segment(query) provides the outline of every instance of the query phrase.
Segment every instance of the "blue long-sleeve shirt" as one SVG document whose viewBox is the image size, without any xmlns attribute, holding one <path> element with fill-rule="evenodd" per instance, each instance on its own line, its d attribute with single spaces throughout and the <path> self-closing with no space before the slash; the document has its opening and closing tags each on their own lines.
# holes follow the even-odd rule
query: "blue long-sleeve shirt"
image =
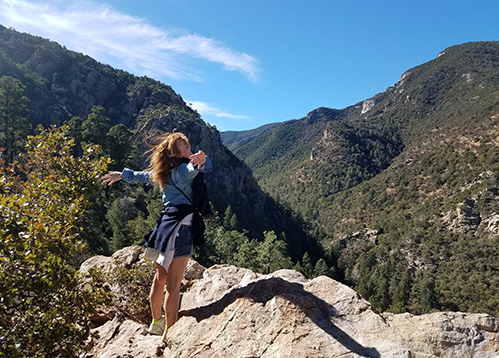
<svg viewBox="0 0 499 358">
<path fill-rule="evenodd" d="M 183 191 L 184 194 L 188 196 L 191 201 L 193 200 L 192 183 L 194 179 L 199 172 L 212 172 L 212 164 L 210 159 L 206 156 L 206 161 L 199 169 L 191 163 L 186 164 L 184 163 L 177 167 L 171 170 L 171 174 L 169 182 L 162 188 L 162 200 L 165 207 L 171 207 L 183 204 L 191 205 L 191 202 L 171 183 L 171 179 L 179 189 Z M 125 167 L 120 177 L 120 178 L 128 182 L 145 183 L 152 183 L 151 172 L 149 171 L 134 171 Z"/>
</svg>

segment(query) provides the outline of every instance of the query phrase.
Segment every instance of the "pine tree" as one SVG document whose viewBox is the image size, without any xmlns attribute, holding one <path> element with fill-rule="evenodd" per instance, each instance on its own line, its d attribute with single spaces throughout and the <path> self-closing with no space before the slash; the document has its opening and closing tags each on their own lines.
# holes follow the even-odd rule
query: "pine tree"
<svg viewBox="0 0 499 358">
<path fill-rule="evenodd" d="M 331 277 L 333 276 L 331 271 L 330 269 L 323 258 L 320 258 L 316 263 L 313 273 L 313 274 L 314 277 L 323 276 L 321 275 Z"/>
<path fill-rule="evenodd" d="M 432 278 L 425 278 L 422 282 L 420 286 L 420 291 L 419 289 L 421 308 L 423 313 L 428 313 L 432 311 L 432 310 L 436 310 L 440 309 L 440 303 L 439 305 L 438 295 L 436 292 L 435 283 Z"/>
<path fill-rule="evenodd" d="M 312 278 L 314 269 L 314 267 L 312 263 L 312 261 L 308 252 L 305 252 L 302 258 L 301 263 L 301 267 L 302 265 L 304 275 L 309 278 Z"/>
<path fill-rule="evenodd" d="M 404 272 L 400 281 L 395 289 L 393 293 L 392 300 L 393 303 L 389 310 L 394 313 L 401 313 L 405 312 L 409 301 L 412 287 L 412 272 L 408 269 L 404 271 Z"/>
<path fill-rule="evenodd" d="M 303 267 L 302 267 L 300 262 L 298 261 L 292 268 L 292 270 L 299 272 L 303 274 L 304 274 L 304 272 Z"/>
<path fill-rule="evenodd" d="M 223 225 L 226 230 L 234 230 L 239 231 L 239 227 L 238 220 L 236 215 L 233 211 L 230 205 L 229 205 L 226 210 L 224 216 Z"/>
<path fill-rule="evenodd" d="M 413 303 L 412 308 L 415 311 L 420 314 L 428 313 L 434 310 L 440 309 L 440 305 L 437 292 L 436 291 L 435 282 L 433 278 L 428 276 L 420 277 L 418 281 L 414 284 L 412 292 Z"/>
<path fill-rule="evenodd" d="M 9 163 L 13 162 L 15 154 L 21 152 L 24 146 L 25 140 L 31 128 L 31 124 L 27 117 L 29 112 L 27 107 L 29 100 L 24 95 L 25 88 L 21 82 L 9 76 L 4 76 L 0 78 L 0 147 L 4 148 L 3 152 L 0 151 L 1 156 Z"/>
<path fill-rule="evenodd" d="M 106 147 L 107 142 L 106 140 L 108 131 L 108 127 L 110 123 L 110 119 L 106 115 L 105 109 L 101 106 L 94 106 L 91 112 L 88 116 L 86 120 L 82 123 L 82 136 L 83 140 L 87 143 L 98 144 L 102 146 L 102 147 Z"/>
<path fill-rule="evenodd" d="M 258 255 L 257 251 L 258 243 L 256 240 L 250 240 L 246 239 L 239 247 L 238 251 L 234 257 L 234 264 L 239 267 L 247 268 L 257 272 L 261 270 L 260 269 L 258 259 Z"/>
<path fill-rule="evenodd" d="M 109 168 L 112 170 L 121 170 L 131 162 L 138 159 L 139 155 L 135 144 L 131 139 L 133 132 L 128 129 L 128 128 L 121 123 L 110 128 L 107 134 L 106 142 L 107 144 L 106 151 L 113 161 Z"/>
<path fill-rule="evenodd" d="M 278 239 L 276 234 L 272 231 L 264 232 L 264 241 L 260 243 L 257 249 L 259 265 L 263 273 L 267 274 L 279 269 L 290 268 L 292 267 L 292 261 L 287 255 L 287 250 L 286 243 L 283 241 Z"/>
<path fill-rule="evenodd" d="M 375 308 L 380 311 L 384 311 L 390 306 L 389 285 L 389 281 L 387 276 L 385 270 L 381 269 L 381 270 L 375 269 L 372 275 L 373 276 L 371 280 L 374 285 L 374 294 L 369 299 Z"/>
<path fill-rule="evenodd" d="M 106 215 L 113 232 L 111 249 L 115 251 L 132 244 L 135 240 L 127 229 L 127 222 L 136 218 L 138 214 L 137 210 L 134 205 L 134 199 L 127 197 L 123 197 L 115 200 L 108 211 Z"/>
<path fill-rule="evenodd" d="M 70 120 L 63 123 L 68 126 L 68 136 L 74 140 L 74 147 L 72 148 L 74 156 L 79 157 L 82 155 L 82 140 L 83 142 L 82 133 L 82 128 L 83 120 L 77 116 L 73 116 Z"/>
</svg>

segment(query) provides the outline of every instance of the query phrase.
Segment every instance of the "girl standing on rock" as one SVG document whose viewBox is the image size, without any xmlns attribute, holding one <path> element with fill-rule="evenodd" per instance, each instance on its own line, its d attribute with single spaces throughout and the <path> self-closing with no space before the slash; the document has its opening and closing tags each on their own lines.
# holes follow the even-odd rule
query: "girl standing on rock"
<svg viewBox="0 0 499 358">
<path fill-rule="evenodd" d="M 163 341 L 167 342 L 167 330 L 178 320 L 178 314 L 180 294 L 180 286 L 188 261 L 193 249 L 193 243 L 201 242 L 204 234 L 204 225 L 198 205 L 194 206 L 194 199 L 193 184 L 195 189 L 201 185 L 195 183 L 203 180 L 199 172 L 210 172 L 212 168 L 212 163 L 202 150 L 193 155 L 189 141 L 183 133 L 173 132 L 159 137 L 159 143 L 150 150 L 150 167 L 145 171 L 133 171 L 126 168 L 121 172 L 109 172 L 102 177 L 103 181 L 110 185 L 122 179 L 128 182 L 149 183 L 157 185 L 161 188 L 164 207 L 156 226 L 146 237 L 146 245 L 145 258 L 156 261 L 156 270 L 150 293 L 150 304 L 152 316 L 152 321 L 144 334 L 162 335 Z M 166 288 L 164 307 L 166 319 L 161 315 L 161 306 L 165 284 Z"/>
</svg>

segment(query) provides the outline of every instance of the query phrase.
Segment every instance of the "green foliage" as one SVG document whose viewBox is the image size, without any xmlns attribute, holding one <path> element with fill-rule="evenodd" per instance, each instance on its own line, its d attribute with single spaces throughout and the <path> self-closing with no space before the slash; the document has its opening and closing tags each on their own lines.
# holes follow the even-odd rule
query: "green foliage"
<svg viewBox="0 0 499 358">
<path fill-rule="evenodd" d="M 265 273 L 269 273 L 278 270 L 292 267 L 292 261 L 289 256 L 286 244 L 284 240 L 278 239 L 276 234 L 272 231 L 263 233 L 265 238 L 261 243 L 254 239 L 249 239 L 245 234 L 232 230 L 227 230 L 224 225 L 220 225 L 220 219 L 217 217 L 207 221 L 206 238 L 206 243 L 200 248 L 196 248 L 194 254 L 194 258 L 202 264 L 206 266 L 210 266 L 214 264 L 231 264 L 240 267 L 248 268 L 256 272 Z"/>
<path fill-rule="evenodd" d="M 133 241 L 131 234 L 126 231 L 127 221 L 131 220 L 137 216 L 137 210 L 134 206 L 134 200 L 128 196 L 123 198 L 117 198 L 113 203 L 107 212 L 106 216 L 113 232 L 113 236 L 111 240 L 111 247 L 112 251 L 116 251 L 124 247 L 132 245 Z"/>
<path fill-rule="evenodd" d="M 238 231 L 240 230 L 238 221 L 237 216 L 232 210 L 231 206 L 229 205 L 226 210 L 224 215 L 223 224 L 224 228 L 229 231 L 234 230 L 234 231 Z"/>
<path fill-rule="evenodd" d="M 214 264 L 239 264 L 245 261 L 247 257 L 255 258 L 254 246 L 249 244 L 250 240 L 243 234 L 233 230 L 226 230 L 224 226 L 220 224 L 220 220 L 218 216 L 214 218 L 206 221 L 206 230 L 205 237 L 206 241 L 199 251 L 195 250 L 195 256 L 198 261 L 206 266 L 210 266 Z M 243 267 L 249 267 L 246 263 Z"/>
<path fill-rule="evenodd" d="M 85 228 L 81 234 L 82 239 L 88 244 L 86 252 L 81 258 L 94 254 L 109 255 L 115 250 L 119 249 L 129 244 L 139 242 L 138 237 L 143 237 L 143 232 L 151 225 L 143 225 L 139 222 L 144 213 L 136 210 L 134 215 L 125 217 L 121 226 L 114 220 L 110 228 L 102 218 L 118 214 L 116 204 L 109 205 L 105 193 L 101 187 L 91 193 L 89 200 L 90 204 L 79 222 Z M 110 120 L 105 115 L 105 110 L 100 106 L 95 106 L 85 122 L 77 116 L 64 123 L 68 126 L 67 134 L 74 142 L 72 149 L 73 155 L 77 157 L 82 156 L 85 142 L 102 145 L 102 154 L 111 158 L 110 170 L 120 170 L 124 167 L 138 160 L 138 152 L 136 146 L 131 138 L 132 132 L 122 125 L 117 125 L 107 129 Z M 131 232 L 127 231 L 122 232 L 118 230 L 125 229 L 128 220 L 130 220 Z M 112 235 L 111 241 L 108 239 Z"/>
<path fill-rule="evenodd" d="M 2 284 L 0 290 L 0 335 L 2 339 L 2 355 L 8 357 L 74 357 L 81 351 L 89 334 L 90 326 L 87 318 L 97 305 L 104 303 L 110 297 L 101 286 L 96 285 L 84 290 L 80 288 L 81 281 L 76 271 L 69 265 L 71 258 L 81 250 L 82 244 L 78 239 L 80 229 L 78 221 L 88 203 L 88 195 L 98 184 L 98 177 L 106 168 L 107 160 L 99 157 L 99 147 L 85 145 L 82 157 L 78 158 L 71 155 L 73 143 L 66 138 L 67 126 L 58 130 L 52 129 L 34 137 L 28 137 L 26 153 L 8 166 L 5 162 L 0 165 L 0 217 L 0 280 Z M 94 278 L 99 279 L 99 274 L 94 272 Z"/>
<path fill-rule="evenodd" d="M 82 135 L 82 127 L 83 121 L 80 117 L 74 116 L 68 121 L 64 123 L 68 128 L 67 133 L 69 137 L 73 139 L 74 143 L 73 150 L 73 155 L 78 157 L 83 154 L 82 149 L 83 136 Z"/>
<path fill-rule="evenodd" d="M 280 123 L 270 123 L 259 127 L 255 129 L 243 131 L 229 131 L 221 132 L 221 137 L 224 144 L 229 150 L 234 151 L 240 147 L 250 142 L 257 137 L 276 126 Z"/>
<path fill-rule="evenodd" d="M 102 219 L 106 217 L 107 211 L 106 207 L 107 201 L 105 195 L 104 188 L 100 186 L 90 193 L 88 200 L 89 204 L 79 219 L 79 223 L 82 228 L 80 235 L 79 234 L 81 241 L 86 243 L 85 249 L 81 256 L 75 258 L 75 265 L 77 266 L 86 259 L 94 255 L 112 255 L 111 244 L 109 238 L 112 234 L 112 232 L 106 220 Z"/>
<path fill-rule="evenodd" d="M 108 131 L 110 120 L 106 115 L 105 109 L 101 106 L 94 106 L 92 110 L 87 119 L 82 123 L 81 127 L 82 133 L 81 133 L 83 141 L 88 143 L 104 145 L 107 143 L 106 134 Z"/>
<path fill-rule="evenodd" d="M 139 154 L 136 146 L 131 138 L 134 133 L 122 124 L 118 124 L 109 129 L 105 143 L 107 143 L 106 149 L 106 153 L 112 158 L 113 162 L 110 166 L 110 170 L 121 170 L 125 167 L 137 161 L 139 157 Z"/>
<path fill-rule="evenodd" d="M 460 140 L 448 138 L 445 145 L 436 146 L 436 140 L 430 141 L 432 148 L 409 161 L 405 156 L 396 162 L 393 169 L 363 185 L 351 190 L 345 197 L 335 196 L 331 219 L 337 217 L 351 217 L 350 226 L 338 224 L 336 230 L 351 230 L 357 221 L 369 227 L 379 227 L 379 233 L 375 242 L 369 240 L 361 234 L 357 237 L 348 237 L 335 245 L 335 255 L 339 257 L 338 264 L 351 284 L 356 285 L 356 289 L 379 309 L 395 312 L 409 311 L 415 313 L 423 313 L 441 309 L 490 313 L 497 314 L 497 308 L 492 305 L 499 297 L 493 287 L 499 270 L 495 257 L 499 252 L 499 248 L 495 233 L 490 231 L 482 224 L 468 232 L 463 229 L 450 227 L 451 220 L 458 220 L 458 211 L 463 215 L 478 213 L 483 220 L 498 213 L 497 200 L 498 177 L 494 173 L 498 171 L 499 147 L 491 144 L 484 135 L 475 146 L 472 139 L 481 130 L 478 126 L 472 130 L 459 132 Z M 393 252 L 393 259 L 386 253 Z M 371 200 L 363 199 L 367 194 Z M 386 291 L 386 277 L 389 284 Z"/>
<path fill-rule="evenodd" d="M 325 257 L 326 266 L 333 266 L 337 277 L 354 287 L 380 311 L 423 313 L 443 309 L 499 314 L 496 304 L 499 294 L 496 289 L 499 266 L 494 258 L 499 252 L 498 231 L 489 224 L 499 212 L 499 148 L 498 144 L 499 106 L 499 42 L 481 42 L 449 47 L 437 59 L 408 70 L 397 84 L 370 99 L 374 106 L 366 112 L 359 104 L 340 111 L 318 108 L 302 119 L 285 122 L 264 132 L 237 148 L 236 154 L 252 168 L 259 183 L 280 205 L 298 213 L 310 226 L 310 231 L 323 242 L 325 252 L 331 252 L 331 258 Z M 303 257 L 294 267 L 312 276 L 316 274 L 312 265 L 318 258 Z M 238 134 L 230 133 L 227 140 L 236 138 Z"/>
<path fill-rule="evenodd" d="M 0 148 L 3 148 L 2 155 L 9 162 L 13 162 L 15 154 L 19 152 L 24 146 L 25 139 L 31 128 L 31 124 L 27 118 L 28 112 L 27 104 L 29 103 L 28 98 L 24 95 L 25 89 L 21 82 L 9 76 L 2 76 L 0 79 Z"/>
<path fill-rule="evenodd" d="M 402 313 L 406 311 L 406 307 L 408 306 L 411 294 L 411 290 L 413 285 L 413 275 L 411 270 L 407 269 L 403 274 L 400 281 L 394 289 L 393 288 L 392 304 L 388 310 L 394 313 Z"/>
<path fill-rule="evenodd" d="M 144 245 L 144 235 L 155 226 L 157 220 L 163 207 L 159 190 L 155 188 L 145 192 L 142 185 L 119 182 L 108 188 L 108 195 L 104 203 L 107 207 L 104 213 L 104 217 L 108 220 L 103 222 L 111 230 L 109 244 L 111 253 L 130 245 Z"/>
<path fill-rule="evenodd" d="M 234 264 L 238 267 L 244 267 L 252 270 L 256 272 L 260 271 L 259 261 L 259 257 L 257 255 L 257 250 L 259 243 L 254 239 L 247 239 L 242 242 L 237 251 L 234 255 Z"/>
<path fill-rule="evenodd" d="M 313 276 L 315 277 L 322 276 L 327 276 L 333 278 L 335 278 L 335 274 L 334 269 L 332 269 L 328 266 L 323 258 L 322 258 L 317 261 L 315 266 L 314 268 L 314 272 Z"/>
<path fill-rule="evenodd" d="M 303 256 L 301 262 L 302 271 L 301 271 L 305 276 L 310 277 L 312 276 L 314 268 L 309 254 L 306 252 Z"/>
<path fill-rule="evenodd" d="M 417 313 L 422 314 L 440 310 L 441 306 L 439 302 L 438 296 L 434 279 L 429 275 L 425 275 L 423 274 L 421 278 L 417 278 L 413 288 L 412 296 L 414 297 L 411 309 Z"/>
<path fill-rule="evenodd" d="M 274 232 L 264 232 L 264 241 L 257 247 L 258 261 L 261 271 L 267 274 L 280 269 L 293 267 L 290 259 L 287 255 L 287 249 L 286 244 L 283 240 L 279 240 Z"/>
<path fill-rule="evenodd" d="M 140 261 L 135 263 L 128 267 L 117 261 L 112 269 L 109 273 L 108 282 L 116 288 L 117 294 L 117 298 L 123 306 L 123 311 L 129 319 L 146 324 L 150 323 L 150 317 L 149 294 L 151 285 L 154 278 L 154 264 L 149 261 Z"/>
</svg>

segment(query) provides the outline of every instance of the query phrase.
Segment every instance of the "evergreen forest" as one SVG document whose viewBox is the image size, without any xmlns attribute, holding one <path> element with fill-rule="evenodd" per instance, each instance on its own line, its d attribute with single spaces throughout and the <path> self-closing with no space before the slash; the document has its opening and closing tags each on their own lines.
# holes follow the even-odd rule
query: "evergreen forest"
<svg viewBox="0 0 499 358">
<path fill-rule="evenodd" d="M 449 47 L 433 60 L 405 72 L 397 83 L 371 98 L 343 109 L 317 108 L 301 119 L 271 124 L 251 131 L 222 133 L 208 124 L 169 86 L 148 77 L 138 77 L 69 50 L 51 41 L 0 26 L 0 225 L 0 333 L 5 356 L 26 356 L 39 351 L 41 356 L 74 356 L 82 347 L 91 330 L 85 317 L 99 304 L 110 299 L 99 272 L 93 272 L 94 284 L 82 291 L 77 271 L 80 264 L 91 256 L 110 255 L 123 247 L 144 244 L 144 235 L 154 226 L 162 207 L 160 191 L 151 186 L 119 182 L 107 187 L 98 178 L 109 170 L 144 169 L 148 161 L 144 155 L 157 134 L 175 129 L 187 135 L 194 151 L 202 148 L 213 161 L 214 170 L 205 177 L 215 217 L 207 221 L 205 245 L 195 248 L 194 258 L 203 265 L 232 264 L 266 274 L 279 269 L 295 269 L 309 278 L 325 275 L 352 286 L 379 311 L 422 313 L 445 310 L 499 314 L 499 67 L 499 42 L 478 42 Z"/>
<path fill-rule="evenodd" d="M 253 169 L 254 176 L 263 189 L 281 205 L 297 213 L 309 224 L 311 234 L 321 242 L 327 256 L 331 257 L 338 278 L 356 289 L 380 311 L 423 313 L 445 310 L 498 314 L 499 292 L 498 240 L 499 118 L 499 42 L 478 42 L 459 45 L 445 49 L 433 60 L 406 71 L 397 83 L 371 98 L 341 110 L 319 108 L 312 111 L 304 118 L 283 123 L 254 137 L 248 142 L 233 149 L 234 153 Z"/>
</svg>

